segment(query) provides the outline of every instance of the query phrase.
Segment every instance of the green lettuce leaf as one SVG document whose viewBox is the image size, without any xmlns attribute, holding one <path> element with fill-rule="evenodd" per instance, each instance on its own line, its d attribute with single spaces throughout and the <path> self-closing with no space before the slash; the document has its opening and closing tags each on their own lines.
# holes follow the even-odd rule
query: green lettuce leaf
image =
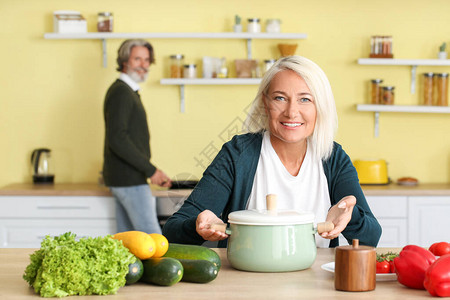
<svg viewBox="0 0 450 300">
<path fill-rule="evenodd" d="M 96 294 L 100 295 L 115 294 L 119 288 L 125 285 L 125 277 L 128 272 L 128 265 L 135 262 L 136 258 L 120 241 L 110 238 L 110 236 L 94 238 L 90 237 L 77 240 L 75 234 L 68 232 L 56 237 L 47 236 L 41 243 L 41 248 L 30 255 L 30 262 L 25 271 L 23 278 L 33 287 L 35 291 L 43 297 L 61 297 L 73 295 L 89 295 Z"/>
</svg>

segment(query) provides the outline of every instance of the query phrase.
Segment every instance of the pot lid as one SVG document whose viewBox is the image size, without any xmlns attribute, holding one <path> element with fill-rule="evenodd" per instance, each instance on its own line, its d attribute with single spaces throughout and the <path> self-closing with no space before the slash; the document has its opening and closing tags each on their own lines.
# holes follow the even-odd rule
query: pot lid
<svg viewBox="0 0 450 300">
<path fill-rule="evenodd" d="M 300 212 L 292 210 L 260 210 L 252 209 L 250 210 L 243 210 L 237 211 L 230 213 L 228 217 L 228 221 L 230 224 L 249 225 L 292 225 L 314 223 L 314 214 L 311 212 Z"/>
</svg>

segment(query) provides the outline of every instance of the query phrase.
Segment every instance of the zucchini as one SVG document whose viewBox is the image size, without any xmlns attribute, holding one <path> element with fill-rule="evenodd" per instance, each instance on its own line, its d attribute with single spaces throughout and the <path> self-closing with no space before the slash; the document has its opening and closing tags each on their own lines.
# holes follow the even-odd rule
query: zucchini
<svg viewBox="0 0 450 300">
<path fill-rule="evenodd" d="M 142 282 L 154 284 L 164 286 L 170 286 L 180 281 L 183 275 L 183 267 L 181 263 L 176 259 L 168 257 L 164 257 L 160 258 L 152 258 L 142 261 L 144 269 L 143 275 L 141 278 Z"/>
<path fill-rule="evenodd" d="M 216 265 L 218 272 L 221 267 L 221 261 L 219 255 L 213 250 L 209 248 L 203 246 L 169 243 L 169 248 L 164 257 L 170 257 L 178 259 L 204 260 L 208 260 Z"/>
<path fill-rule="evenodd" d="M 206 260 L 197 260 L 183 259 L 179 259 L 179 260 L 183 266 L 184 272 L 183 276 L 181 281 L 199 283 L 207 283 L 213 280 L 217 277 L 218 273 L 218 269 L 216 265 L 210 261 Z"/>
<path fill-rule="evenodd" d="M 135 283 L 140 280 L 143 274 L 144 270 L 142 262 L 139 258 L 136 257 L 136 261 L 133 263 L 129 264 L 128 268 L 128 272 L 125 278 L 126 280 L 126 285 L 129 285 Z"/>
</svg>

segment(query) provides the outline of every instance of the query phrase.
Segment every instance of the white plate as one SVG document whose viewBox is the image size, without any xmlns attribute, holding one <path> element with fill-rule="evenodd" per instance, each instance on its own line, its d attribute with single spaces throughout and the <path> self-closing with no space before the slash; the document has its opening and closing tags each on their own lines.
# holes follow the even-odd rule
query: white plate
<svg viewBox="0 0 450 300">
<path fill-rule="evenodd" d="M 381 274 L 376 274 L 376 281 L 392 281 L 397 280 L 397 275 L 394 273 L 379 273 Z M 323 264 L 321 267 L 323 270 L 334 273 L 335 269 L 335 264 L 334 262 L 330 262 L 330 263 Z"/>
</svg>

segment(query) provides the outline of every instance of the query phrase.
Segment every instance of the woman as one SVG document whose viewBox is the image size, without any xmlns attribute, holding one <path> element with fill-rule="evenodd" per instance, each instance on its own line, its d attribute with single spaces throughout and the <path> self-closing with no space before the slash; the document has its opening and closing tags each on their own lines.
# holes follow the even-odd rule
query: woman
<svg viewBox="0 0 450 300">
<path fill-rule="evenodd" d="M 224 145 L 214 160 L 204 173 L 200 181 L 178 212 L 169 218 L 163 229 L 163 233 L 171 243 L 201 244 L 205 241 L 219 241 L 218 247 L 226 247 L 227 234 L 210 228 L 213 223 L 227 222 L 229 213 L 237 210 L 254 209 L 265 209 L 265 195 L 270 194 L 278 194 L 278 208 L 302 211 L 312 211 L 315 215 L 315 223 L 326 220 L 334 223 L 335 229 L 321 234 L 322 238 L 316 237 L 317 247 L 334 247 L 338 245 L 338 237 L 341 232 L 350 243 L 352 239 L 359 239 L 361 244 L 376 246 L 381 234 L 381 227 L 370 210 L 360 186 L 356 171 L 349 158 L 340 145 L 333 141 L 337 125 L 337 118 L 334 99 L 329 82 L 325 74 L 314 62 L 299 56 L 292 56 L 279 59 L 263 78 L 243 127 L 248 133 L 236 136 Z"/>
</svg>

